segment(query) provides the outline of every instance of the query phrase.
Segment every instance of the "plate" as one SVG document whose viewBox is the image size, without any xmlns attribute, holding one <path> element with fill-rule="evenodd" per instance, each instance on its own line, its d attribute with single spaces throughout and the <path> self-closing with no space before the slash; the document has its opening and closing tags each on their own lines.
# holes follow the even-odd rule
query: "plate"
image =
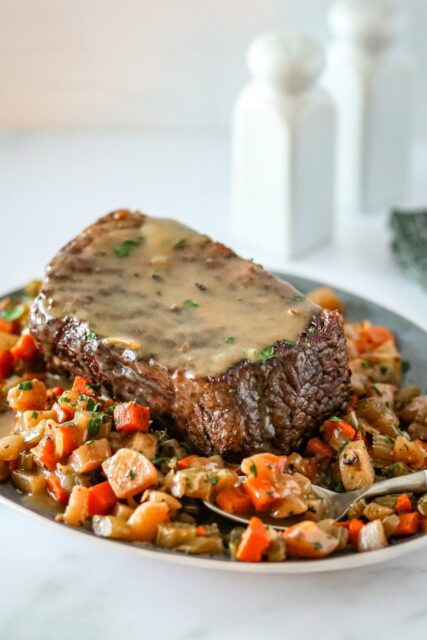
<svg viewBox="0 0 427 640">
<path fill-rule="evenodd" d="M 55 522 L 56 512 L 17 492 L 15 488 L 9 484 L 0 484 L 0 502 L 40 519 L 74 535 L 86 536 L 87 540 L 103 544 L 113 545 L 141 557 L 174 562 L 200 568 L 269 574 L 286 574 L 324 572 L 365 566 L 393 559 L 412 551 L 427 547 L 427 535 L 400 541 L 384 549 L 363 553 L 347 553 L 320 560 L 291 560 L 280 563 L 240 563 L 223 558 L 203 556 L 190 556 L 137 543 L 109 540 L 97 537 L 92 532 L 85 529 L 79 529 Z M 397 335 L 399 348 L 404 359 L 412 364 L 405 378 L 405 383 L 420 386 L 423 390 L 427 385 L 427 333 L 407 319 L 371 301 L 333 287 L 346 307 L 345 318 L 351 321 L 369 320 L 374 324 L 387 325 Z M 305 294 L 320 285 L 320 283 L 299 277 L 275 274 L 287 280 Z"/>
</svg>

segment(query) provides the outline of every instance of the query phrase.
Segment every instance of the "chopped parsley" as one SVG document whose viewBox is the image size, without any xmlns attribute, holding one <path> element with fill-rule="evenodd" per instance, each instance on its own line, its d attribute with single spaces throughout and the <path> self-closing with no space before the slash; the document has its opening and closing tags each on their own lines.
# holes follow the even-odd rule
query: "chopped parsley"
<svg viewBox="0 0 427 640">
<path fill-rule="evenodd" d="M 89 420 L 88 427 L 88 436 L 95 437 L 99 435 L 100 429 L 103 423 L 104 414 L 100 413 L 93 413 Z"/>
<path fill-rule="evenodd" d="M 250 469 L 251 474 L 256 477 L 257 475 L 257 468 L 255 463 L 253 462 L 252 462 L 249 469 Z"/>
<path fill-rule="evenodd" d="M 59 399 L 60 402 L 65 403 L 71 403 L 71 398 L 67 397 L 68 396 L 61 395 Z"/>
<path fill-rule="evenodd" d="M 362 368 L 367 369 L 368 369 L 372 368 L 372 364 L 368 362 L 364 361 L 362 361 L 361 364 Z"/>
<path fill-rule="evenodd" d="M 212 486 L 215 486 L 219 481 L 219 477 L 217 476 L 207 476 L 207 478 L 209 482 Z"/>
<path fill-rule="evenodd" d="M 129 478 L 133 481 L 136 477 L 136 476 L 135 472 L 131 469 L 128 474 Z"/>
<path fill-rule="evenodd" d="M 184 238 L 182 238 L 173 245 L 173 248 L 176 250 L 181 250 L 187 247 L 187 240 Z"/>
<path fill-rule="evenodd" d="M 37 419 L 39 415 L 37 411 L 33 411 L 31 415 L 32 420 L 33 419 Z"/>
<path fill-rule="evenodd" d="M 86 340 L 91 341 L 89 342 L 95 341 L 97 337 L 96 334 L 93 329 L 88 329 L 86 333 Z"/>
<path fill-rule="evenodd" d="M 409 371 L 411 367 L 410 362 L 406 361 L 407 360 L 403 360 L 402 359 L 401 364 L 402 373 L 405 373 Z"/>
<path fill-rule="evenodd" d="M 228 336 L 230 337 L 226 337 L 224 341 L 228 344 L 234 344 L 236 342 L 236 338 L 233 336 Z"/>
<path fill-rule="evenodd" d="M 191 299 L 186 299 L 188 300 L 183 301 L 182 306 L 185 308 L 191 309 L 196 308 L 199 306 L 198 303 Z"/>
<path fill-rule="evenodd" d="M 371 387 L 375 392 L 378 396 L 382 396 L 383 395 L 381 391 L 380 391 L 376 385 L 372 385 Z"/>
<path fill-rule="evenodd" d="M 380 368 L 380 373 L 384 375 L 387 374 L 387 373 L 389 369 L 388 365 L 382 364 L 381 363 L 379 370 Z"/>
<path fill-rule="evenodd" d="M 333 417 L 329 418 L 329 421 L 338 422 L 342 421 L 340 420 L 342 419 L 337 416 L 331 416 Z"/>
<path fill-rule="evenodd" d="M 19 304 L 9 309 L 6 309 L 1 312 L 1 317 L 6 321 L 14 321 L 20 318 L 25 312 L 26 307 L 22 304 Z"/>
<path fill-rule="evenodd" d="M 86 410 L 94 412 L 98 411 L 101 406 L 101 403 L 95 403 L 95 400 L 92 398 L 88 397 L 87 399 L 86 406 Z"/>
<path fill-rule="evenodd" d="M 106 255 L 106 252 L 104 251 L 97 251 L 93 254 L 97 257 L 102 257 Z"/>
<path fill-rule="evenodd" d="M 322 548 L 322 544 L 318 542 L 315 542 L 313 545 L 316 550 L 321 550 Z"/>
<path fill-rule="evenodd" d="M 31 390 L 33 387 L 33 385 L 31 381 L 26 381 L 22 383 L 20 383 L 18 384 L 18 388 L 20 391 L 24 391 Z"/>
<path fill-rule="evenodd" d="M 272 491 L 267 491 L 267 496 L 272 499 L 275 497 L 274 494 L 274 492 Z"/>
<path fill-rule="evenodd" d="M 304 300 L 305 298 L 306 297 L 302 294 L 293 294 L 290 299 L 294 302 L 299 302 Z"/>
<path fill-rule="evenodd" d="M 162 293 L 159 289 L 158 291 L 157 289 L 156 294 L 158 297 L 162 296 Z"/>
<path fill-rule="evenodd" d="M 274 357 L 275 347 L 273 346 L 269 346 L 271 347 L 266 347 L 256 352 L 256 361 L 258 362 L 262 362 L 262 363 Z"/>
<path fill-rule="evenodd" d="M 94 440 L 89 440 L 84 444 L 90 445 L 94 443 L 96 441 Z"/>
<path fill-rule="evenodd" d="M 129 239 L 125 240 L 114 248 L 114 252 L 117 257 L 121 258 L 128 257 L 131 253 L 141 242 L 141 238 L 135 238 L 133 239 Z"/>
</svg>

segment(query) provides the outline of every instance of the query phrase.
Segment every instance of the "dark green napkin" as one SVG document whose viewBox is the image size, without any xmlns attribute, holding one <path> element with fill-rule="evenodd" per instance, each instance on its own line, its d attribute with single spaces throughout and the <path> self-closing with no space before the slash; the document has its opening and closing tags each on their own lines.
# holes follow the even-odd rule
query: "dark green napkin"
<svg viewBox="0 0 427 640">
<path fill-rule="evenodd" d="M 394 232 L 394 236 L 392 244 L 392 251 L 396 260 L 404 272 L 410 277 L 418 281 L 423 288 L 427 290 L 427 210 L 403 211 L 405 210 L 394 210 L 391 215 L 391 226 Z"/>
</svg>

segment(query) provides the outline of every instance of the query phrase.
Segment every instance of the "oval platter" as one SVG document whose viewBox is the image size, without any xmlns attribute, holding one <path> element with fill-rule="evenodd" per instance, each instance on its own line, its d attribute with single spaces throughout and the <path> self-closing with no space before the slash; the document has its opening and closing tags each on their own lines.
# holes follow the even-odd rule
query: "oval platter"
<svg viewBox="0 0 427 640">
<path fill-rule="evenodd" d="M 66 531 L 75 535 L 85 536 L 88 541 L 111 545 L 144 558 L 148 558 L 178 563 L 199 568 L 268 574 L 289 574 L 331 571 L 361 567 L 386 561 L 427 546 L 427 535 L 422 535 L 395 543 L 386 548 L 365 553 L 347 553 L 320 560 L 292 560 L 279 563 L 244 563 L 232 561 L 226 558 L 203 556 L 191 556 L 138 543 L 103 539 L 96 536 L 89 530 L 83 528 L 77 529 L 55 521 L 56 512 L 48 509 L 22 495 L 10 483 L 0 484 L 0 502 L 52 525 L 58 530 Z M 427 332 L 407 319 L 371 301 L 333 287 L 345 305 L 345 317 L 350 321 L 370 320 L 374 324 L 386 325 L 395 333 L 403 359 L 410 363 L 410 368 L 405 377 L 405 384 L 413 384 L 425 390 L 427 383 Z M 320 283 L 300 277 L 275 274 L 287 280 L 305 294 L 320 285 Z"/>
</svg>

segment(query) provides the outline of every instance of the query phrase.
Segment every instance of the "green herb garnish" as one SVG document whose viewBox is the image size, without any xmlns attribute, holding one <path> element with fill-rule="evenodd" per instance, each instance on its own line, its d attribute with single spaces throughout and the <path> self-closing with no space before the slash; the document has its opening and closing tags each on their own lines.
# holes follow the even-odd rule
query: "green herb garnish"
<svg viewBox="0 0 427 640">
<path fill-rule="evenodd" d="M 389 369 L 388 365 L 382 364 L 381 363 L 379 370 L 380 368 L 380 373 L 384 375 L 387 374 L 387 373 Z"/>
<path fill-rule="evenodd" d="M 275 349 L 274 345 L 269 347 L 266 347 L 256 352 L 256 361 L 262 363 L 274 357 Z"/>
<path fill-rule="evenodd" d="M 2 318 L 7 321 L 14 321 L 20 318 L 25 312 L 25 305 L 21 304 L 19 304 L 11 308 L 3 310 L 1 313 Z"/>
<path fill-rule="evenodd" d="M 102 257 L 106 255 L 106 252 L 104 251 L 97 251 L 93 254 L 97 257 Z"/>
<path fill-rule="evenodd" d="M 181 250 L 187 247 L 187 240 L 184 238 L 182 238 L 173 245 L 173 248 L 176 250 Z"/>
<path fill-rule="evenodd" d="M 88 398 L 87 401 L 86 405 L 86 409 L 89 411 L 94 411 L 95 407 L 95 402 L 93 398 Z"/>
<path fill-rule="evenodd" d="M 184 301 L 183 300 L 182 306 L 189 309 L 197 308 L 199 306 L 198 303 L 193 300 L 189 299 L 188 299 Z"/>
<path fill-rule="evenodd" d="M 117 257 L 121 258 L 128 257 L 133 250 L 140 244 L 141 240 L 139 237 L 134 239 L 129 239 L 125 240 L 119 245 L 114 248 L 114 252 Z"/>
<path fill-rule="evenodd" d="M 96 441 L 94 440 L 89 440 L 84 444 L 90 445 L 94 443 Z"/>
<path fill-rule="evenodd" d="M 131 469 L 131 471 L 130 469 L 128 475 L 130 479 L 130 480 L 134 480 L 136 477 L 136 476 L 135 472 Z"/>
<path fill-rule="evenodd" d="M 381 391 L 380 391 L 376 385 L 372 385 L 371 387 L 375 392 L 378 396 L 382 396 L 383 395 Z"/>
<path fill-rule="evenodd" d="M 402 373 L 405 373 L 409 371 L 411 367 L 410 362 L 406 361 L 407 360 L 402 360 L 401 363 L 401 367 Z"/>
<path fill-rule="evenodd" d="M 95 340 L 96 340 L 97 337 L 96 334 L 93 329 L 88 329 L 86 333 L 86 340 L 87 340 L 91 342 Z"/>
<path fill-rule="evenodd" d="M 249 469 L 250 469 L 251 474 L 256 477 L 257 475 L 257 468 L 255 463 L 253 462 L 252 462 Z"/>
<path fill-rule="evenodd" d="M 340 420 L 342 419 L 337 416 L 331 416 L 333 417 L 329 418 L 329 421 L 338 422 L 342 421 Z"/>
<path fill-rule="evenodd" d="M 99 414 L 93 413 L 93 414 L 90 418 L 88 425 L 88 435 L 92 437 L 95 437 L 99 435 L 100 429 L 103 423 L 104 414 L 100 413 Z"/>
<path fill-rule="evenodd" d="M 37 411 L 33 411 L 31 415 L 32 420 L 33 419 L 37 419 L 39 415 Z"/>
<path fill-rule="evenodd" d="M 31 381 L 26 381 L 22 383 L 20 383 L 18 384 L 18 388 L 20 391 L 24 391 L 31 390 L 33 387 L 33 385 Z"/>
<path fill-rule="evenodd" d="M 161 297 L 162 296 L 162 292 L 159 290 L 158 290 L 155 292 L 158 297 Z"/>
<path fill-rule="evenodd" d="M 224 341 L 228 344 L 234 344 L 236 342 L 236 338 L 233 336 L 228 336 L 230 337 L 226 337 Z"/>
<path fill-rule="evenodd" d="M 294 302 L 299 302 L 305 299 L 305 296 L 302 294 L 293 294 L 290 299 Z"/>
<path fill-rule="evenodd" d="M 321 550 L 322 548 L 322 544 L 318 542 L 315 542 L 313 545 L 316 550 Z"/>
<path fill-rule="evenodd" d="M 275 497 L 274 494 L 274 492 L 272 491 L 267 491 L 267 496 L 272 499 Z"/>
<path fill-rule="evenodd" d="M 361 367 L 365 369 L 369 369 L 372 368 L 372 364 L 368 362 L 364 361 L 361 362 Z"/>
<path fill-rule="evenodd" d="M 212 486 L 215 486 L 219 481 L 219 477 L 217 476 L 207 476 L 207 478 L 209 482 Z"/>
</svg>

